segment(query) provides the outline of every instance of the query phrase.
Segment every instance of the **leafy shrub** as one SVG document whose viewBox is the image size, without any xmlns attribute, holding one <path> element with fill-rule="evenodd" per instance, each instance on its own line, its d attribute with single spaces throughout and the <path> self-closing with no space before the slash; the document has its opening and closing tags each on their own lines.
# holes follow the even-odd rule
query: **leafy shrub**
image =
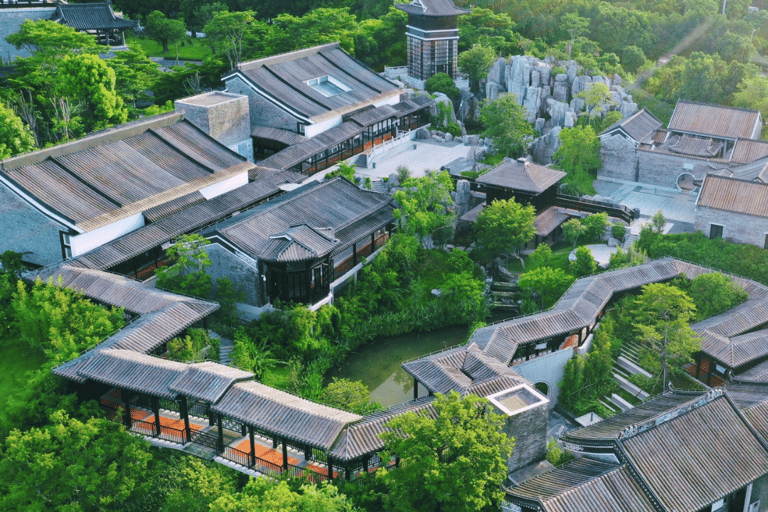
<svg viewBox="0 0 768 512">
<path fill-rule="evenodd" d="M 622 241 L 626 235 L 627 227 L 623 224 L 613 224 L 611 227 L 611 236 L 617 240 Z"/>
</svg>

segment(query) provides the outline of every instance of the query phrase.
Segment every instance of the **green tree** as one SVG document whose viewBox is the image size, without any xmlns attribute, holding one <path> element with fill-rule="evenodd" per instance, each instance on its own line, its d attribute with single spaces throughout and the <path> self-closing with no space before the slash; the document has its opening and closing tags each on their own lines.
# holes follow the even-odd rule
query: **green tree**
<svg viewBox="0 0 768 512">
<path fill-rule="evenodd" d="M 607 213 L 605 211 L 600 213 L 594 213 L 589 215 L 581 220 L 581 223 L 584 228 L 584 238 L 588 241 L 592 241 L 601 239 L 610 224 Z"/>
<path fill-rule="evenodd" d="M 468 14 L 460 16 L 458 20 L 459 34 L 459 52 L 464 52 L 479 43 L 492 48 L 495 55 L 512 55 L 521 53 L 521 36 L 514 30 L 515 24 L 507 13 L 502 12 L 496 13 L 492 10 L 474 6 Z"/>
<path fill-rule="evenodd" d="M 610 106 L 615 104 L 611 98 L 611 92 L 607 84 L 600 82 L 596 82 L 590 87 L 576 94 L 577 98 L 584 99 L 586 110 L 590 123 L 594 124 L 603 117 L 602 115 Z"/>
<path fill-rule="evenodd" d="M 126 51 L 119 51 L 109 60 L 109 64 L 115 71 L 115 91 L 135 109 L 138 101 L 150 99 L 147 93 L 160 75 L 157 63 L 149 59 L 140 46 L 135 46 Z"/>
<path fill-rule="evenodd" d="M 696 315 L 696 306 L 692 299 L 683 291 L 676 287 L 665 283 L 653 283 L 642 287 L 642 292 L 635 302 L 635 329 L 639 340 L 646 346 L 641 360 L 655 371 L 661 370 L 663 389 L 667 390 L 669 362 L 676 368 L 693 360 L 691 355 L 700 349 L 700 337 L 690 328 L 689 323 Z"/>
<path fill-rule="evenodd" d="M 224 52 L 229 63 L 230 70 L 235 69 L 236 65 L 243 60 L 244 39 L 248 30 L 250 25 L 255 22 L 255 12 L 251 11 L 235 12 L 231 12 L 221 11 L 216 13 L 210 21 L 205 25 L 204 30 L 206 37 L 216 45 L 218 50 Z"/>
<path fill-rule="evenodd" d="M 470 88 L 473 92 L 478 92 L 480 83 L 487 75 L 489 69 L 495 59 L 495 52 L 491 47 L 478 43 L 468 50 L 459 54 L 457 63 L 460 70 L 469 76 Z"/>
<path fill-rule="evenodd" d="M 147 36 L 161 44 L 163 48 L 163 52 L 169 52 L 169 44 L 176 44 L 186 36 L 186 28 L 183 20 L 170 19 L 161 11 L 155 10 L 148 15 L 146 19 L 145 29 Z"/>
<path fill-rule="evenodd" d="M 0 103 L 0 160 L 8 158 L 12 156 L 30 151 L 35 148 L 35 140 L 30 130 L 12 110 L 4 105 Z"/>
<path fill-rule="evenodd" d="M 280 53 L 331 42 L 339 42 L 342 49 L 351 54 L 355 54 L 355 37 L 358 32 L 358 23 L 354 15 L 350 14 L 348 8 L 335 8 L 321 7 L 308 12 L 304 15 L 299 17 L 284 13 L 274 17 L 273 22 L 276 29 L 267 43 L 267 47 L 271 53 Z"/>
<path fill-rule="evenodd" d="M 400 220 L 405 232 L 417 235 L 425 247 L 426 240 L 436 229 L 452 224 L 456 213 L 448 208 L 452 203 L 450 192 L 454 189 L 454 185 L 447 171 L 436 172 L 432 171 L 420 178 L 410 178 L 400 185 L 405 188 L 397 191 L 392 198 L 399 204 L 393 215 Z"/>
<path fill-rule="evenodd" d="M 518 286 L 525 292 L 538 295 L 541 310 L 551 307 L 556 302 L 574 281 L 574 277 L 565 273 L 561 268 L 543 267 L 538 267 L 522 274 L 518 281 Z"/>
<path fill-rule="evenodd" d="M 597 271 L 598 266 L 589 248 L 585 246 L 580 246 L 575 251 L 576 260 L 570 262 L 570 267 L 571 273 L 577 277 L 587 276 L 593 274 Z"/>
<path fill-rule="evenodd" d="M 222 495 L 210 505 L 209 512 L 237 512 L 246 510 L 253 512 L 272 512 L 278 510 L 282 512 L 303 512 L 307 511 L 328 512 L 355 512 L 354 508 L 350 501 L 333 486 L 328 484 L 317 486 L 309 484 L 302 485 L 297 492 L 292 490 L 286 481 L 274 481 L 264 478 L 251 478 L 243 489 L 238 493 Z"/>
<path fill-rule="evenodd" d="M 127 122 L 127 110 L 122 99 L 115 90 L 116 78 L 115 71 L 103 60 L 96 55 L 85 54 L 65 57 L 59 65 L 56 89 L 60 98 L 67 98 L 81 106 L 80 115 L 85 131 L 90 132 L 100 130 L 109 126 Z"/>
<path fill-rule="evenodd" d="M 408 18 L 406 13 L 397 9 L 390 4 L 384 5 L 389 10 L 382 16 L 376 16 L 368 19 L 364 18 L 359 24 L 359 28 L 354 36 L 355 57 L 375 70 L 382 71 L 384 67 L 388 65 L 392 66 L 405 61 L 407 57 L 406 39 L 401 36 L 405 32 Z"/>
<path fill-rule="evenodd" d="M 391 509 L 407 511 L 478 511 L 498 504 L 503 496 L 500 484 L 507 475 L 507 460 L 514 446 L 514 440 L 501 431 L 505 418 L 489 408 L 487 399 L 471 395 L 461 398 L 454 390 L 446 395 L 437 394 L 434 403 L 436 419 L 429 415 L 409 412 L 394 418 L 386 425 L 391 429 L 381 435 L 389 452 L 401 458 L 402 466 L 388 472 L 384 477 L 390 493 Z"/>
<path fill-rule="evenodd" d="M 552 261 L 552 257 L 553 253 L 550 247 L 547 243 L 540 243 L 536 248 L 529 258 L 530 262 L 536 267 L 550 266 Z"/>
<path fill-rule="evenodd" d="M 360 381 L 353 381 L 348 379 L 332 377 L 332 382 L 327 385 L 323 390 L 320 400 L 324 403 L 332 407 L 345 410 L 362 415 L 370 414 L 383 409 L 382 405 L 370 401 L 370 392 L 367 386 Z"/>
<path fill-rule="evenodd" d="M 755 75 L 757 76 L 745 78 L 738 86 L 738 91 L 734 93 L 734 106 L 751 109 L 759 110 L 764 119 L 768 117 L 768 77 L 761 75 Z"/>
<path fill-rule="evenodd" d="M 212 285 L 210 275 L 204 270 L 212 264 L 210 258 L 203 247 L 208 244 L 208 240 L 197 234 L 180 236 L 166 252 L 167 257 L 173 261 L 172 266 L 162 267 L 156 270 L 158 288 L 174 291 L 198 297 L 208 297 Z"/>
<path fill-rule="evenodd" d="M 632 74 L 637 73 L 638 70 L 646 64 L 646 57 L 642 49 L 633 45 L 625 47 L 621 55 L 621 63 L 625 70 Z"/>
<path fill-rule="evenodd" d="M 231 353 L 231 359 L 234 365 L 239 368 L 244 370 L 253 372 L 257 380 L 262 380 L 267 372 L 278 362 L 272 355 L 271 349 L 269 348 L 267 340 L 263 339 L 257 344 L 246 334 L 244 327 L 241 327 L 235 331 L 234 342 L 234 347 Z"/>
<path fill-rule="evenodd" d="M 571 59 L 572 50 L 577 39 L 584 35 L 588 31 L 589 23 L 589 19 L 579 16 L 578 13 L 571 12 L 562 16 L 560 20 L 560 24 L 568 35 L 570 41 L 567 46 L 568 58 Z"/>
<path fill-rule="evenodd" d="M 585 234 L 586 228 L 578 218 L 572 218 L 565 222 L 562 226 L 563 237 L 565 241 L 572 244 L 573 248 L 575 248 L 577 243 Z"/>
<path fill-rule="evenodd" d="M 438 92 L 442 93 L 449 97 L 453 103 L 454 109 L 457 109 L 461 94 L 455 83 L 447 73 L 437 73 L 425 82 L 425 90 L 431 94 Z"/>
<path fill-rule="evenodd" d="M 148 443 L 126 433 L 121 425 L 107 420 L 92 418 L 85 422 L 69 418 L 63 411 L 52 413 L 50 426 L 23 431 L 15 430 L 5 440 L 0 461 L 0 507 L 4 510 L 125 510 L 134 497 L 143 493 L 149 488 L 144 475 L 151 456 Z"/>
<path fill-rule="evenodd" d="M 498 152 L 506 156 L 512 156 L 516 157 L 522 154 L 526 146 L 526 141 L 536 133 L 530 123 L 526 122 L 526 113 L 525 108 L 518 104 L 514 94 L 500 95 L 495 101 L 484 103 L 480 113 L 481 121 L 485 128 L 484 135 L 493 139 Z"/>
<path fill-rule="evenodd" d="M 600 155 L 600 141 L 592 126 L 587 125 L 564 129 L 559 133 L 560 145 L 553 155 L 554 167 L 568 173 L 565 182 L 577 188 L 579 194 L 588 194 L 593 193 L 594 189 L 591 184 L 596 175 L 596 171 L 601 167 L 602 163 Z"/>
<path fill-rule="evenodd" d="M 19 280 L 12 304 L 15 327 L 20 339 L 34 349 L 45 353 L 49 360 L 62 363 L 77 357 L 80 353 L 93 347 L 124 324 L 122 309 L 106 309 L 94 304 L 75 291 L 44 283 L 39 280 L 29 289 Z"/>
<path fill-rule="evenodd" d="M 534 206 L 522 206 L 513 199 L 507 200 L 496 200 L 482 210 L 475 225 L 478 241 L 481 246 L 493 254 L 502 254 L 514 256 L 522 262 L 520 251 L 533 237 L 536 231 L 534 225 L 536 214 Z"/>
<path fill-rule="evenodd" d="M 726 311 L 747 300 L 749 296 L 745 290 L 728 276 L 717 272 L 712 272 L 699 275 L 690 281 L 689 293 L 695 303 L 697 311 L 696 320 L 702 320 Z"/>
<path fill-rule="evenodd" d="M 656 233 L 662 233 L 666 224 L 666 219 L 663 214 L 661 210 L 658 210 L 651 219 L 651 225 Z"/>
</svg>

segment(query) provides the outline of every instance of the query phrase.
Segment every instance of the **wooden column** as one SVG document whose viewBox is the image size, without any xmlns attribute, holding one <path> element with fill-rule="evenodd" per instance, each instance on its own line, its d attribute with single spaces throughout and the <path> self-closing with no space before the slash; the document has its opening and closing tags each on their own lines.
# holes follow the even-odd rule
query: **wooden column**
<svg viewBox="0 0 768 512">
<path fill-rule="evenodd" d="M 180 414 L 184 421 L 186 437 L 186 442 L 191 442 L 191 433 L 189 417 L 188 410 L 187 397 L 183 395 L 180 404 Z"/>
<path fill-rule="evenodd" d="M 354 242 L 352 246 L 353 252 L 353 267 L 357 265 L 357 244 L 355 243 Z"/>
<path fill-rule="evenodd" d="M 348 481 L 352 480 L 351 479 L 351 471 L 349 466 L 346 466 L 344 469 L 345 479 Z"/>
<path fill-rule="evenodd" d="M 363 460 L 363 466 L 364 472 L 367 476 L 369 468 L 369 464 L 368 463 L 369 459 L 366 455 Z"/>
<path fill-rule="evenodd" d="M 328 475 L 329 480 L 333 480 L 333 463 L 332 459 L 328 453 L 326 452 L 327 459 Z"/>
<path fill-rule="evenodd" d="M 156 437 L 160 435 L 161 431 L 161 426 L 159 410 L 159 397 L 152 397 L 152 409 L 155 416 L 155 429 L 154 436 Z"/>
<path fill-rule="evenodd" d="M 701 352 L 698 352 L 695 357 L 696 367 L 696 373 L 695 377 L 698 379 L 700 378 L 701 362 L 702 358 L 701 356 Z"/>
<path fill-rule="evenodd" d="M 209 426 L 214 426 L 215 424 L 215 416 L 213 412 L 211 411 L 210 404 L 208 404 L 206 408 L 206 414 L 208 417 L 209 422 Z"/>
<path fill-rule="evenodd" d="M 273 449 L 276 449 L 278 445 L 278 439 L 277 437 L 273 437 L 272 439 Z"/>
<path fill-rule="evenodd" d="M 251 465 L 255 467 L 256 461 L 255 444 L 254 431 L 254 427 L 249 425 L 248 428 L 249 433 L 250 449 Z"/>
<path fill-rule="evenodd" d="M 418 399 L 418 381 L 415 377 L 414 379 L 414 391 L 413 396 L 414 394 L 414 400 Z"/>
<path fill-rule="evenodd" d="M 123 398 L 125 409 L 125 415 L 124 422 L 127 430 L 131 430 L 132 426 L 131 410 L 130 405 L 131 393 L 127 390 L 121 390 L 121 395 Z"/>
<path fill-rule="evenodd" d="M 218 453 L 222 453 L 224 450 L 223 428 L 222 423 L 222 415 L 218 413 L 217 417 L 218 443 L 217 449 L 218 448 Z"/>
<path fill-rule="evenodd" d="M 247 434 L 247 430 L 246 425 L 247 424 L 243 423 L 241 425 L 241 435 L 244 436 Z"/>
<path fill-rule="evenodd" d="M 395 467 L 399 467 L 400 461 L 400 457 L 395 457 Z"/>
<path fill-rule="evenodd" d="M 306 460 L 310 460 L 312 457 L 312 450 L 311 446 L 307 445 L 305 446 L 304 455 Z"/>
<path fill-rule="evenodd" d="M 283 470 L 286 471 L 288 470 L 288 461 L 287 444 L 285 439 L 283 439 L 282 442 L 283 465 Z"/>
</svg>

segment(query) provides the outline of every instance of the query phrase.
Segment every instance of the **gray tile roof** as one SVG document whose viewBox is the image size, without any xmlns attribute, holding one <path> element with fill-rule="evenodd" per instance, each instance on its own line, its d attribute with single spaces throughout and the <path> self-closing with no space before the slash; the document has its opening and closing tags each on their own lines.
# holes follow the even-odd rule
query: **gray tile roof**
<svg viewBox="0 0 768 512">
<path fill-rule="evenodd" d="M 457 8 L 452 0 L 414 0 L 410 3 L 406 4 L 395 4 L 397 8 L 409 14 L 430 17 L 457 16 L 469 13 L 469 10 Z"/>
<path fill-rule="evenodd" d="M 733 404 L 725 397 L 720 397 L 704 405 L 621 441 L 627 457 L 667 510 L 675 510 L 679 512 L 694 512 L 743 487 L 768 473 L 768 450 L 738 413 Z"/>
<path fill-rule="evenodd" d="M 475 182 L 485 185 L 507 188 L 534 194 L 539 194 L 556 184 L 566 176 L 565 172 L 552 169 L 526 161 L 504 159 L 502 163 L 477 178 Z"/>
<path fill-rule="evenodd" d="M 0 178 L 31 195 L 37 201 L 75 224 L 84 231 L 90 231 L 124 218 L 178 199 L 235 175 L 248 171 L 253 165 L 206 135 L 176 114 L 167 114 L 97 133 L 77 141 L 13 158 L 0 162 Z"/>
<path fill-rule="evenodd" d="M 109 2 L 103 3 L 69 4 L 61 4 L 57 5 L 54 19 L 59 22 L 77 30 L 90 30 L 123 29 L 138 27 L 138 21 L 126 20 L 115 15 Z"/>
<path fill-rule="evenodd" d="M 655 508 L 625 465 L 619 465 L 584 458 L 573 461 L 558 468 L 534 477 L 514 488 L 507 490 L 507 500 L 520 505 L 539 505 L 545 512 L 593 512 L 598 511 L 625 512 L 655 512 Z"/>
<path fill-rule="evenodd" d="M 255 377 L 253 373 L 211 362 L 204 362 L 186 365 L 186 371 L 170 384 L 169 389 L 177 393 L 209 403 L 216 403 L 233 384 L 237 382 L 249 380 Z"/>
<path fill-rule="evenodd" d="M 177 393 L 170 389 L 171 383 L 187 370 L 187 365 L 183 363 L 162 359 L 130 350 L 111 349 L 99 351 L 89 358 L 85 364 L 77 370 L 78 375 L 85 379 L 89 379 L 113 386 L 168 399 L 174 399 Z"/>
<path fill-rule="evenodd" d="M 768 217 L 768 184 L 752 181 L 747 181 L 726 177 L 708 175 L 705 179 L 697 200 L 696 206 L 710 208 L 759 217 Z"/>
<path fill-rule="evenodd" d="M 662 125 L 660 121 L 648 111 L 644 108 L 637 112 L 620 120 L 603 131 L 601 135 L 614 132 L 618 129 L 625 131 L 633 139 L 639 142 L 649 142 L 654 134 Z"/>
<path fill-rule="evenodd" d="M 54 5 L 49 7 L 23 8 L 4 8 L 0 17 L 0 60 L 9 62 L 14 60 L 18 57 L 28 57 L 32 55 L 26 48 L 18 49 L 6 41 L 6 37 L 19 31 L 23 22 L 27 20 L 33 21 L 44 20 L 50 20 L 56 9 Z"/>
<path fill-rule="evenodd" d="M 668 131 L 690 133 L 733 139 L 742 138 L 752 138 L 752 134 L 759 125 L 761 117 L 759 111 L 684 101 L 679 100 L 668 125 Z"/>
<path fill-rule="evenodd" d="M 323 257 L 334 251 L 342 250 L 355 242 L 360 233 L 356 228 L 359 224 L 365 227 L 365 234 L 392 221 L 392 210 L 389 197 L 361 189 L 343 178 L 339 177 L 319 184 L 315 183 L 301 187 L 260 208 L 214 227 L 209 234 L 216 233 L 255 259 L 297 258 L 303 256 Z M 333 230 L 333 238 L 338 239 L 340 243 L 334 243 L 326 232 L 320 231 L 328 228 Z M 291 233 L 285 231 L 298 224 L 307 226 Z M 372 219 L 377 225 L 371 226 Z"/>
<path fill-rule="evenodd" d="M 218 403 L 212 407 L 213 411 L 297 443 L 306 444 L 324 450 L 329 450 L 345 426 L 361 420 L 361 416 L 322 405 L 261 384 L 253 381 L 235 383 Z"/>
<path fill-rule="evenodd" d="M 398 86 L 369 69 L 341 50 L 337 42 L 239 64 L 234 72 L 224 78 L 225 82 L 232 75 L 237 75 L 244 79 L 273 101 L 299 113 L 303 117 L 314 122 L 320 122 L 390 97 L 399 95 L 401 91 Z M 330 76 L 343 84 L 348 90 L 329 96 L 324 95 L 306 83 L 310 80 Z"/>
</svg>

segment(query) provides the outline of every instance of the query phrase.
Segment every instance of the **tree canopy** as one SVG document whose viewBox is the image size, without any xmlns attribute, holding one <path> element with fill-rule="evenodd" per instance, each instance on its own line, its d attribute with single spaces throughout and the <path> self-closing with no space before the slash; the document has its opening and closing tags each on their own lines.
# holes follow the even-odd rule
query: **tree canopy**
<svg viewBox="0 0 768 512">
<path fill-rule="evenodd" d="M 560 145 L 553 155 L 554 167 L 565 171 L 568 175 L 564 182 L 571 185 L 580 194 L 587 194 L 594 193 L 592 182 L 596 176 L 596 172 L 602 165 L 600 153 L 600 141 L 592 126 L 587 125 L 564 129 L 559 133 Z"/>
<path fill-rule="evenodd" d="M 497 151 L 506 156 L 518 157 L 523 153 L 528 139 L 536 133 L 532 126 L 526 120 L 526 110 L 518 103 L 514 94 L 509 93 L 500 96 L 495 100 L 484 104 L 481 108 L 480 115 L 481 121 L 485 128 L 484 135 L 493 139 Z"/>
<path fill-rule="evenodd" d="M 507 200 L 496 200 L 484 208 L 479 215 L 475 226 L 478 242 L 482 247 L 494 254 L 512 255 L 520 260 L 520 251 L 523 246 L 532 239 L 536 231 L 534 225 L 536 214 L 534 206 L 522 206 L 513 199 Z"/>
<path fill-rule="evenodd" d="M 0 104 L 0 160 L 2 160 L 18 154 L 30 151 L 34 148 L 35 144 L 34 137 L 29 129 L 15 113 L 4 105 Z"/>
<path fill-rule="evenodd" d="M 430 171 L 423 177 L 407 179 L 402 185 L 403 189 L 397 191 L 393 196 L 399 205 L 394 214 L 396 218 L 400 218 L 404 230 L 409 233 L 416 234 L 424 245 L 427 238 L 438 229 L 451 224 L 455 217 L 455 212 L 448 207 L 453 203 L 450 193 L 454 188 L 453 182 L 447 171 Z"/>
<path fill-rule="evenodd" d="M 166 252 L 168 258 L 174 262 L 171 266 L 158 268 L 156 272 L 157 278 L 157 287 L 199 297 L 208 297 L 212 285 L 210 275 L 204 270 L 212 264 L 204 248 L 208 244 L 208 240 L 196 234 L 180 236 Z"/>
<path fill-rule="evenodd" d="M 538 267 L 522 274 L 518 281 L 518 286 L 525 292 L 538 295 L 540 308 L 545 309 L 551 307 L 557 301 L 573 282 L 576 279 L 559 268 L 545 267 Z"/>
<path fill-rule="evenodd" d="M 462 72 L 469 76 L 470 88 L 473 92 L 478 92 L 480 83 L 486 76 L 490 67 L 493 63 L 495 58 L 495 54 L 494 49 L 481 43 L 476 43 L 470 49 L 459 54 L 457 63 Z"/>
<path fill-rule="evenodd" d="M 488 400 L 472 395 L 461 398 L 454 390 L 446 395 L 437 394 L 434 403 L 437 418 L 409 412 L 392 419 L 388 424 L 391 430 L 381 435 L 389 452 L 401 458 L 401 467 L 387 472 L 385 479 L 390 495 L 389 503 L 393 510 L 434 512 L 479 511 L 498 503 L 503 496 L 500 484 L 507 475 L 507 460 L 514 446 L 514 440 L 501 431 L 506 419 L 488 407 Z"/>
</svg>

